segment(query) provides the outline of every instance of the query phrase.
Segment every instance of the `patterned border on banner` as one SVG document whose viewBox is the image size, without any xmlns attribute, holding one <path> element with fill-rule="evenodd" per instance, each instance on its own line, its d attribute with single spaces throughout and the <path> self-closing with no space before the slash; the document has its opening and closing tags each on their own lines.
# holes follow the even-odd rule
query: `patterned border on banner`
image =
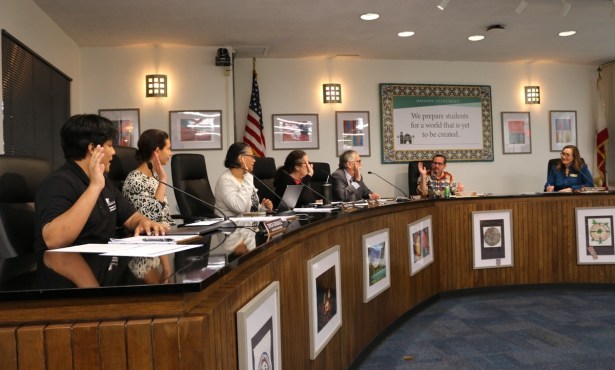
<svg viewBox="0 0 615 370">
<path fill-rule="evenodd" d="M 491 87 L 480 85 L 432 85 L 410 84 L 396 84 L 380 83 L 381 124 L 382 148 L 382 163 L 402 163 L 410 161 L 431 159 L 435 154 L 440 153 L 445 155 L 449 161 L 494 161 Z M 479 137 L 480 147 L 476 148 L 462 148 L 415 150 L 396 150 L 395 145 L 396 135 L 400 130 L 396 129 L 394 120 L 395 108 L 395 99 L 399 97 L 465 98 L 463 99 L 474 98 L 480 99 L 480 114 L 481 118 L 480 129 L 476 128 L 482 135 L 482 141 Z M 444 107 L 444 104 L 437 107 Z"/>
</svg>

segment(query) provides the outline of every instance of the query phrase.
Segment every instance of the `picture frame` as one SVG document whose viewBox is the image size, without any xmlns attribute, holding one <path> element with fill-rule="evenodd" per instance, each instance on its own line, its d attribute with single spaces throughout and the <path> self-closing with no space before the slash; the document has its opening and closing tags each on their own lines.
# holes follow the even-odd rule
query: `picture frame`
<svg viewBox="0 0 615 370">
<path fill-rule="evenodd" d="M 340 251 L 339 245 L 336 245 L 307 261 L 308 285 L 308 301 L 310 344 L 310 359 L 314 360 L 329 341 L 342 325 L 342 303 L 341 280 Z"/>
<path fill-rule="evenodd" d="M 406 163 L 412 161 L 430 160 L 437 153 L 445 155 L 451 161 L 494 161 L 493 127 L 491 86 L 487 85 L 421 84 L 391 83 L 379 83 L 380 105 L 381 158 L 381 163 Z"/>
<path fill-rule="evenodd" d="M 550 145 L 550 151 L 555 152 L 559 152 L 567 145 L 577 145 L 577 111 L 554 111 L 549 111 Z"/>
<path fill-rule="evenodd" d="M 238 366 L 239 370 L 255 370 L 265 368 L 273 370 L 282 368 L 281 359 L 280 301 L 279 281 L 273 281 L 237 312 Z"/>
<path fill-rule="evenodd" d="M 118 139 L 113 141 L 113 146 L 133 147 L 137 147 L 138 140 L 140 135 L 140 112 L 138 108 L 130 108 L 126 109 L 99 109 L 98 114 L 110 120 L 118 132 Z"/>
<path fill-rule="evenodd" d="M 370 122 L 369 111 L 336 111 L 336 144 L 337 149 L 336 154 L 338 157 L 344 152 L 348 150 L 353 150 L 362 156 L 369 157 L 371 152 L 370 135 Z"/>
<path fill-rule="evenodd" d="M 579 265 L 586 264 L 615 264 L 615 238 L 613 234 L 613 229 L 615 217 L 615 207 L 580 207 L 575 209 L 577 244 L 577 262 Z"/>
<path fill-rule="evenodd" d="M 272 114 L 272 121 L 273 150 L 304 149 L 319 149 L 319 143 L 318 114 Z"/>
<path fill-rule="evenodd" d="M 511 210 L 499 210 L 495 211 L 472 211 L 473 260 L 473 269 L 509 267 L 513 265 L 513 251 Z"/>
<path fill-rule="evenodd" d="M 532 153 L 531 140 L 531 131 L 530 112 L 501 112 L 502 124 L 502 142 L 503 154 L 528 154 Z"/>
<path fill-rule="evenodd" d="M 363 246 L 363 259 L 364 293 L 363 302 L 367 303 L 382 292 L 390 287 L 391 283 L 390 260 L 390 252 L 389 229 L 385 228 L 380 230 L 369 233 L 362 236 Z"/>
<path fill-rule="evenodd" d="M 171 144 L 172 151 L 191 150 L 213 150 L 222 149 L 222 110 L 177 110 L 175 111 L 169 111 L 169 133 Z"/>
<path fill-rule="evenodd" d="M 431 214 L 412 223 L 408 224 L 408 241 L 410 268 L 410 276 L 414 275 L 429 265 L 434 262 L 433 236 L 432 221 Z"/>
</svg>

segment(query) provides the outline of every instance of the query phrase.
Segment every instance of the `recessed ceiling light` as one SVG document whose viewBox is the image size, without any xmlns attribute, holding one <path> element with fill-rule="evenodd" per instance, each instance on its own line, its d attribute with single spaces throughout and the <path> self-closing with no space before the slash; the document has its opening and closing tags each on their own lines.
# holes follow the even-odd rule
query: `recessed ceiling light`
<svg viewBox="0 0 615 370">
<path fill-rule="evenodd" d="M 576 34 L 576 31 L 570 30 L 572 31 L 567 31 L 559 32 L 558 35 L 562 37 L 572 36 L 572 35 Z"/>
<path fill-rule="evenodd" d="M 411 31 L 403 31 L 396 34 L 400 37 L 410 37 L 414 35 L 415 33 Z"/>
<path fill-rule="evenodd" d="M 380 16 L 379 14 L 375 13 L 365 13 L 360 16 L 361 19 L 364 20 L 368 21 L 371 20 L 375 20 L 379 18 Z"/>
<path fill-rule="evenodd" d="M 439 4 L 438 6 L 437 4 L 437 8 L 443 11 L 446 7 L 448 4 L 450 0 L 442 0 Z"/>
<path fill-rule="evenodd" d="M 486 37 L 482 35 L 474 35 L 469 37 L 468 36 L 468 40 L 473 41 L 479 41 L 484 39 Z"/>
</svg>

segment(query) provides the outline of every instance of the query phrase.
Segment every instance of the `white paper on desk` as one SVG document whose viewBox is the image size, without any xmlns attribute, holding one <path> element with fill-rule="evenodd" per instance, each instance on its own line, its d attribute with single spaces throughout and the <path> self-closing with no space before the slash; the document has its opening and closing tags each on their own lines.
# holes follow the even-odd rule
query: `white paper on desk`
<svg viewBox="0 0 615 370">
<path fill-rule="evenodd" d="M 56 252 L 79 253 L 104 253 L 110 251 L 120 250 L 125 249 L 127 244 L 98 244 L 91 243 L 69 247 L 53 249 L 49 249 L 48 252 Z"/>
<path fill-rule="evenodd" d="M 328 213 L 332 212 L 332 211 L 337 208 L 294 208 L 293 210 L 294 212 L 305 213 Z"/>
<path fill-rule="evenodd" d="M 183 227 L 198 226 L 205 226 L 214 224 L 220 222 L 224 220 L 223 218 L 215 218 L 211 219 L 208 219 L 195 222 L 183 225 L 185 226 Z"/>
<path fill-rule="evenodd" d="M 120 256 L 143 257 L 154 257 L 171 254 L 177 252 L 203 246 L 202 244 L 196 245 L 192 245 L 184 244 L 180 245 L 174 244 L 166 244 L 158 243 L 156 244 L 150 244 L 146 245 L 142 244 L 138 244 L 130 245 L 130 248 L 106 252 L 101 254 L 105 256 Z"/>
<path fill-rule="evenodd" d="M 288 218 L 292 218 L 296 216 L 279 216 L 273 215 L 271 216 L 266 216 L 244 217 L 231 217 L 230 220 L 237 222 L 255 222 L 270 221 L 276 219 L 281 219 L 285 222 Z"/>
<path fill-rule="evenodd" d="M 186 240 L 194 239 L 194 235 L 166 235 L 162 236 L 138 236 L 116 239 L 110 239 L 110 244 L 174 244 L 179 243 Z M 165 241 L 154 241 L 151 239 L 162 239 Z"/>
</svg>

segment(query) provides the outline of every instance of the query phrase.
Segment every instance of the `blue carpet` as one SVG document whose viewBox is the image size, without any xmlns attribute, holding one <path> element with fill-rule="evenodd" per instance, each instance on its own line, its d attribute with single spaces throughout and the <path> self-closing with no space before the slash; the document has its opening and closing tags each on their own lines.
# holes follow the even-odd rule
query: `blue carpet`
<svg viewBox="0 0 615 370">
<path fill-rule="evenodd" d="M 365 370 L 403 369 L 615 369 L 615 292 L 607 290 L 557 289 L 536 289 L 529 291 L 516 291 L 478 294 L 443 298 L 407 320 L 381 342 L 356 368 Z"/>
</svg>

